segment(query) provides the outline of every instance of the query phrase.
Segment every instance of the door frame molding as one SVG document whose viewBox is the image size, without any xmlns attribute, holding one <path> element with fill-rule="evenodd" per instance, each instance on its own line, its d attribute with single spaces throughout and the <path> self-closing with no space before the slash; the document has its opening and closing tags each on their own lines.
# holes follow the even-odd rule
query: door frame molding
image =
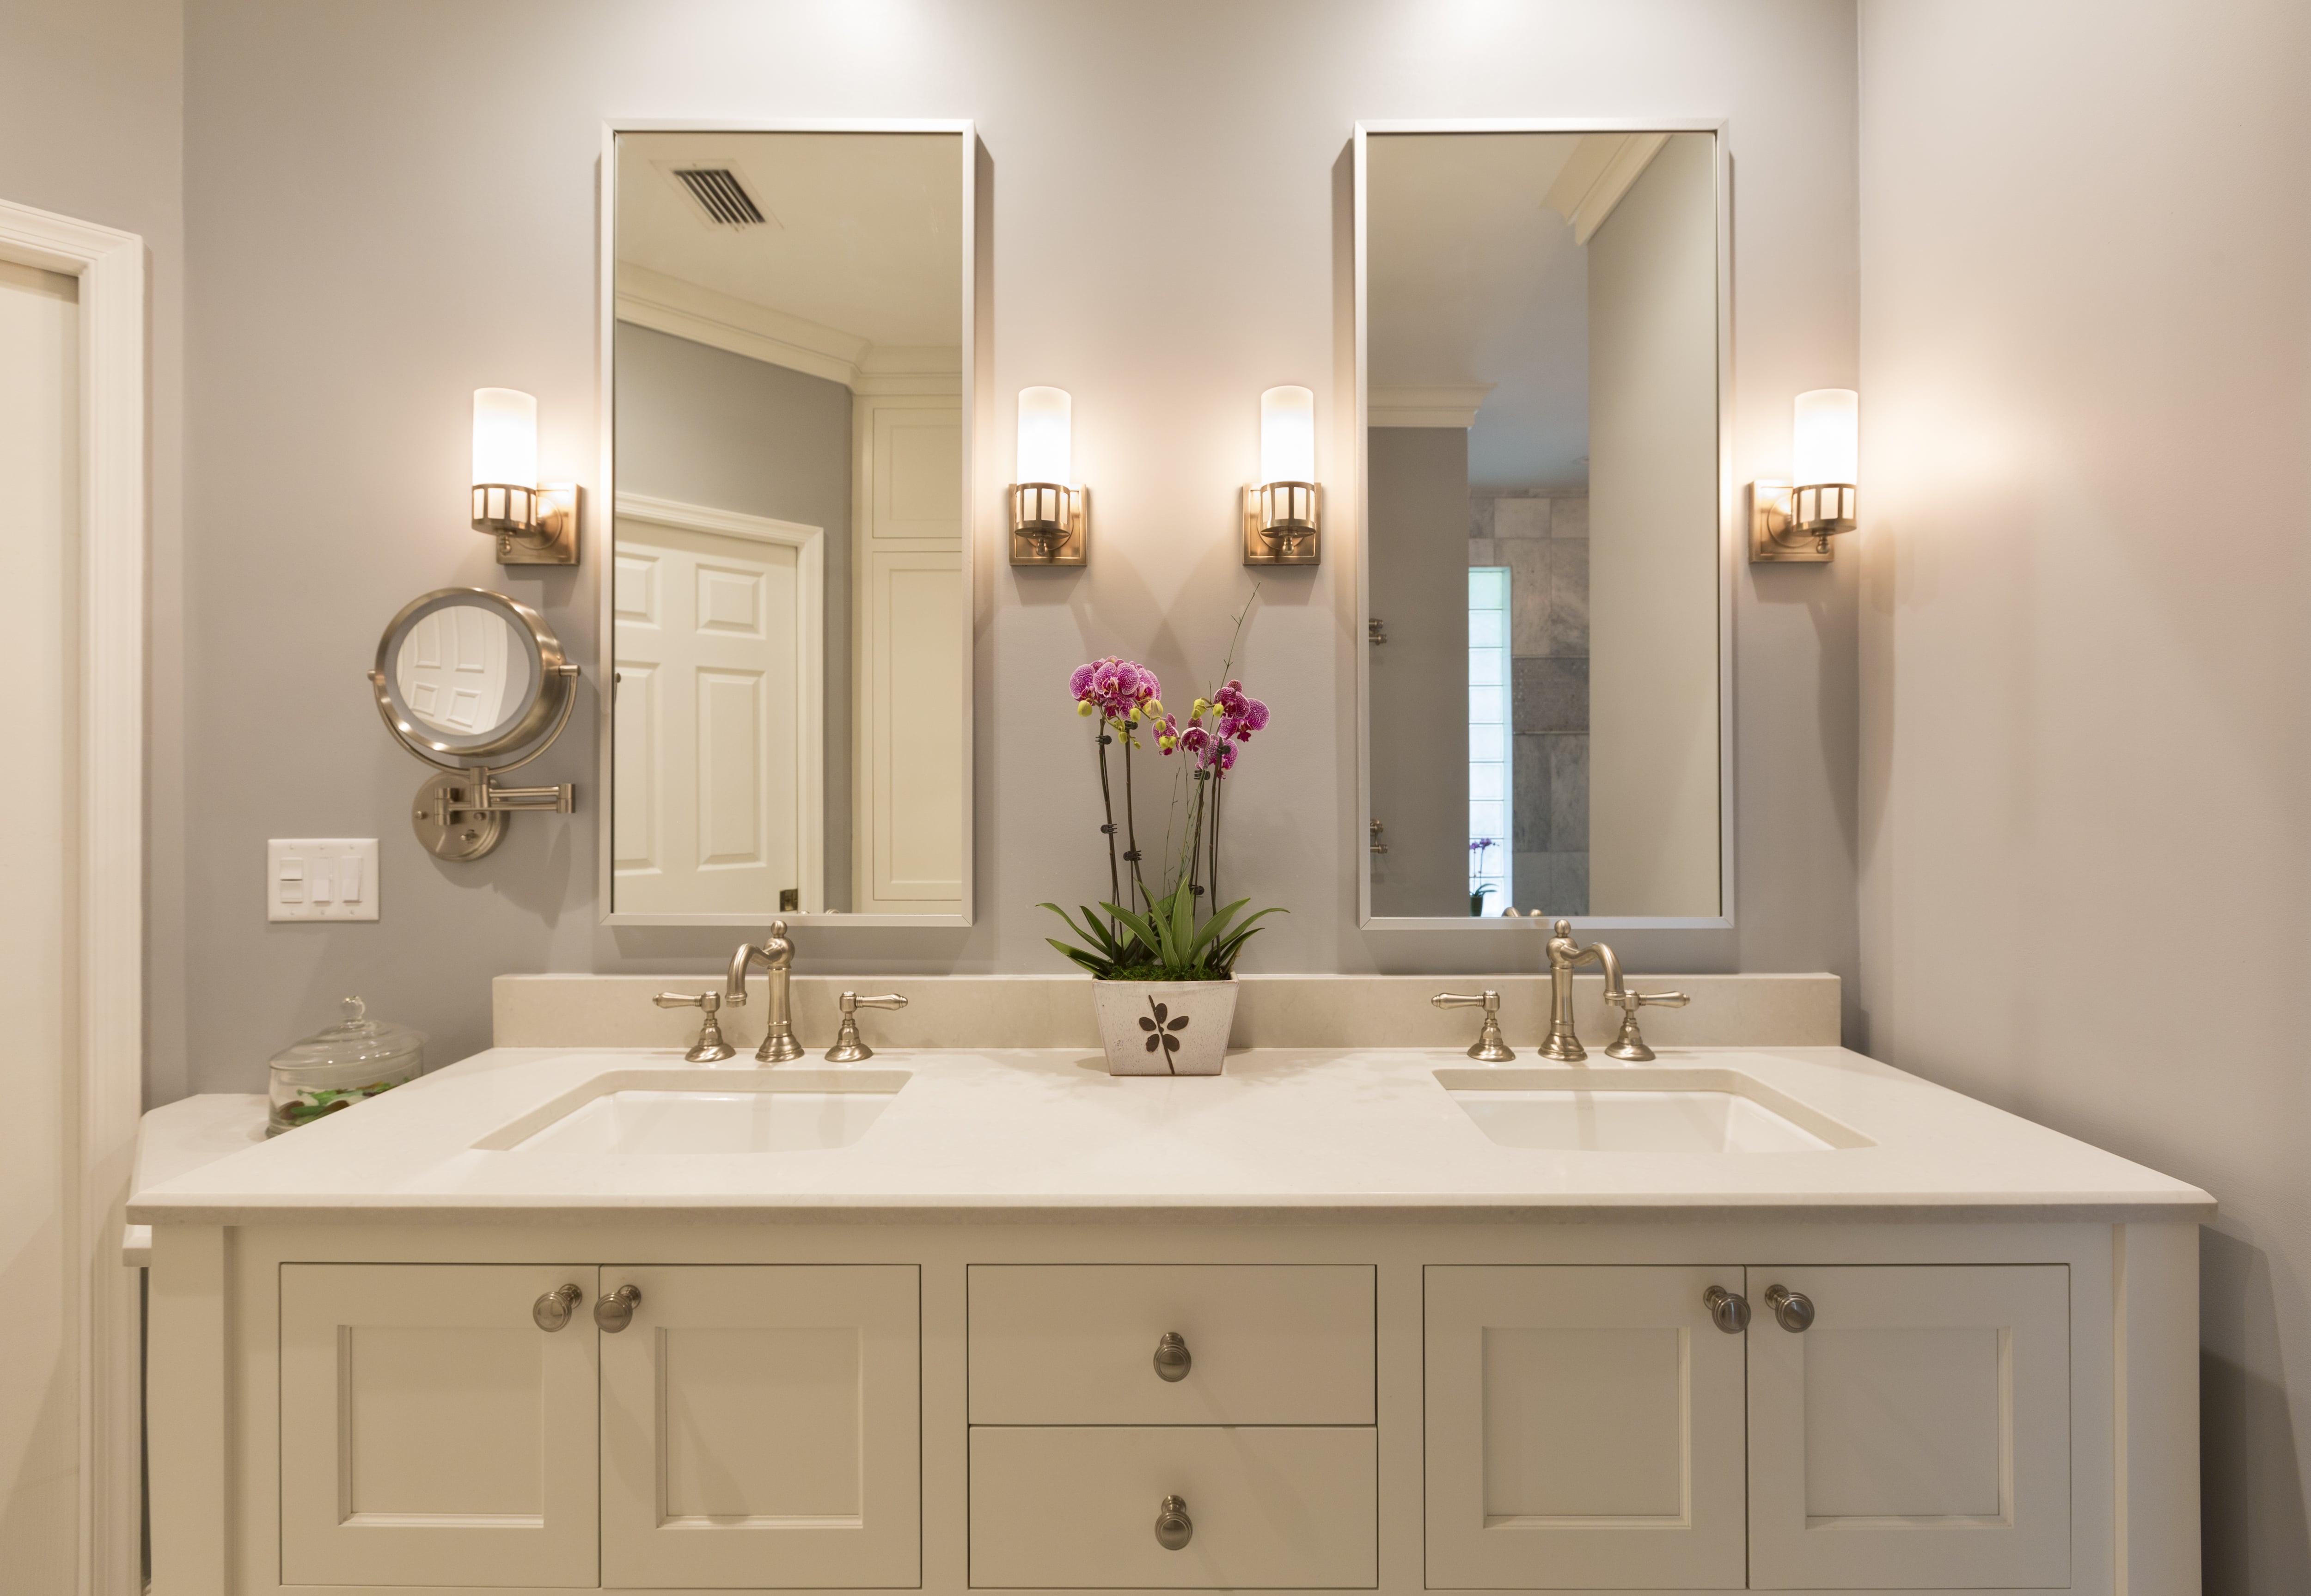
<svg viewBox="0 0 2311 1596">
<path fill-rule="evenodd" d="M 78 1296 L 79 1542 L 82 1591 L 124 1596 L 141 1588 L 141 1488 L 135 1285 L 119 1252 L 144 1095 L 144 782 L 146 469 L 144 245 L 141 236 L 0 200 L 0 258 L 77 278 L 80 330 L 79 806 L 81 823 L 74 880 L 78 924 L 74 959 L 79 1129 L 74 1280 Z"/>
<path fill-rule="evenodd" d="M 612 521 L 631 520 L 790 547 L 797 551 L 798 836 L 798 872 L 805 912 L 823 911 L 825 903 L 824 632 L 825 531 L 821 528 L 621 491 L 615 495 Z M 760 923 L 763 916 L 669 915 L 615 911 L 614 870 L 605 880 L 610 894 L 605 923 L 641 924 Z M 603 835 L 612 835 L 616 798 L 614 779 L 605 778 Z M 603 578 L 606 592 L 611 592 L 612 624 L 604 633 L 606 650 L 615 655 L 615 546 L 612 571 Z M 615 737 L 615 690 L 610 694 Z"/>
</svg>

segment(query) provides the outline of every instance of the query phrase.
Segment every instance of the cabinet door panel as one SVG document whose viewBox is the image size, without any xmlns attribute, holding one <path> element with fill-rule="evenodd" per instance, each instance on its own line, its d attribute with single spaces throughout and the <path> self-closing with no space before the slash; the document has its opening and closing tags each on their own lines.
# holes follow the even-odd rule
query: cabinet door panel
<svg viewBox="0 0 2311 1596">
<path fill-rule="evenodd" d="M 596 1333 L 582 1306 L 561 1331 L 543 1332 L 530 1317 L 536 1298 L 572 1283 L 591 1301 L 596 1270 L 588 1266 L 288 1265 L 281 1269 L 281 1560 L 284 1583 L 493 1586 L 593 1584 L 596 1578 Z"/>
<path fill-rule="evenodd" d="M 1753 1267 L 1748 1273 L 1757 1317 L 1749 1336 L 1752 1583 L 1765 1589 L 2056 1588 L 2070 1583 L 2068 1269 L 2052 1266 Z M 1802 1334 L 1780 1330 L 1765 1304 L 1775 1284 L 1809 1296 L 1818 1316 Z"/>
<path fill-rule="evenodd" d="M 1738 1267 L 1432 1267 L 1426 1271 L 1427 1584 L 1434 1588 L 1539 1589 L 1738 1589 L 1744 1582 L 1742 1340 L 1715 1329 L 1704 1299 L 1711 1285 L 1740 1289 Z"/>
<path fill-rule="evenodd" d="M 612 1587 L 767 1588 L 908 1587 L 920 1583 L 919 1271 L 912 1266 L 608 1266 L 601 1273 L 606 1292 L 631 1283 L 643 1294 L 628 1329 L 602 1338 L 603 1584 Z"/>
<path fill-rule="evenodd" d="M 1366 1266 L 1167 1265 L 974 1265 L 970 1271 L 970 1382 L 972 1421 L 982 1424 L 1368 1424 L 1374 1421 L 1374 1269 Z M 1182 1336 L 1191 1360 L 1188 1374 L 1175 1382 L 1159 1377 L 1153 1362 L 1158 1341 L 1166 1331 Z"/>
<path fill-rule="evenodd" d="M 973 1587 L 1063 1589 L 1369 1589 L 1376 1584 L 1375 1432 L 1368 1427 L 974 1427 L 971 1433 L 971 1582 Z M 1182 1497 L 1192 1529 L 1187 1545 L 1168 1550 L 1156 1539 L 1156 1522 L 1166 1496 Z"/>
</svg>

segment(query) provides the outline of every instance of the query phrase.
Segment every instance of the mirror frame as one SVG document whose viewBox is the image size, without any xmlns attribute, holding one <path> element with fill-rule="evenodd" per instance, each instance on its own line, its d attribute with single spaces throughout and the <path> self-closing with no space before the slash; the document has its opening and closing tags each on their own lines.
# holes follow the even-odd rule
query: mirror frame
<svg viewBox="0 0 2311 1596">
<path fill-rule="evenodd" d="M 1542 133 L 1708 133 L 1714 139 L 1717 288 L 1718 627 L 1720 903 L 1716 916 L 1570 916 L 1576 927 L 1588 931 L 1642 929 L 1723 929 L 1735 924 L 1735 768 L 1733 755 L 1733 594 L 1741 529 L 1731 467 L 1731 170 L 1727 123 L 1721 118 L 1473 118 L 1358 120 L 1353 134 L 1354 371 L 1356 590 L 1357 807 L 1352 844 L 1357 849 L 1358 926 L 1365 930 L 1530 931 L 1531 920 L 1505 916 L 1376 916 L 1373 911 L 1372 856 L 1365 845 L 1372 818 L 1371 645 L 1365 641 L 1372 612 L 1370 585 L 1367 136 L 1372 135 Z"/>
<path fill-rule="evenodd" d="M 973 923 L 976 752 L 973 719 L 976 596 L 981 542 L 976 403 L 981 358 L 977 265 L 981 247 L 975 124 L 972 119 L 835 118 L 620 118 L 604 122 L 598 170 L 597 344 L 601 461 L 594 546 L 603 552 L 594 563 L 602 686 L 598 698 L 597 906 L 601 924 L 681 927 L 762 927 L 776 917 L 793 926 L 958 929 Z M 940 134 L 958 135 L 961 172 L 961 353 L 958 397 L 962 432 L 960 644 L 953 712 L 960 725 L 966 767 L 961 787 L 960 913 L 911 914 L 782 911 L 682 914 L 615 911 L 615 525 L 616 517 L 615 370 L 618 141 L 622 135 L 649 133 L 763 134 L 770 133 Z"/>
<path fill-rule="evenodd" d="M 377 692 L 391 712 L 388 723 L 400 737 L 436 754 L 484 763 L 536 743 L 557 720 L 572 688 L 559 641 L 537 612 L 494 590 L 470 587 L 454 587 L 431 590 L 402 607 L 381 633 L 376 661 Z M 520 640 L 530 678 L 524 710 L 488 733 L 462 737 L 444 733 L 416 715 L 403 699 L 397 679 L 397 652 L 415 624 L 432 615 L 456 606 L 478 607 L 497 613 Z"/>
</svg>

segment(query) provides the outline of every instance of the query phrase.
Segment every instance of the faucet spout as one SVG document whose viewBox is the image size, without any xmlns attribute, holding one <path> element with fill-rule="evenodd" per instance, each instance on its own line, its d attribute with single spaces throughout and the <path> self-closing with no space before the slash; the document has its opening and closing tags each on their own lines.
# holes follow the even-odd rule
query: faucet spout
<svg viewBox="0 0 2311 1596">
<path fill-rule="evenodd" d="M 1569 920 L 1555 920 L 1547 950 L 1551 982 L 1550 1026 L 1548 1039 L 1540 1050 L 1541 1057 L 1563 1062 L 1578 1062 L 1586 1059 L 1586 1052 L 1576 1033 L 1573 1003 L 1573 972 L 1577 966 L 1594 962 L 1603 967 L 1609 999 L 1618 999 L 1625 988 L 1618 956 L 1609 946 L 1600 942 L 1582 946 L 1573 938 Z"/>
<path fill-rule="evenodd" d="M 793 1033 L 790 1018 L 789 981 L 795 950 L 784 920 L 775 920 L 763 944 L 742 944 L 733 955 L 727 978 L 724 1006 L 743 1006 L 746 1000 L 746 981 L 752 969 L 759 965 L 769 974 L 764 1038 L 755 1055 L 757 1063 L 772 1064 L 800 1058 L 804 1051 Z"/>
</svg>

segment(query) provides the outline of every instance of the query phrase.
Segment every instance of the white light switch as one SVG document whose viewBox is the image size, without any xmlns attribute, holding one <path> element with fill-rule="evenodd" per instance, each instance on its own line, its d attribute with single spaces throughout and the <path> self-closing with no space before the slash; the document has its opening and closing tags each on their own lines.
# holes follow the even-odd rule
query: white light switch
<svg viewBox="0 0 2311 1596">
<path fill-rule="evenodd" d="M 267 920 L 378 920 L 377 840 L 371 839 L 275 839 L 268 842 L 267 887 Z"/>
</svg>

